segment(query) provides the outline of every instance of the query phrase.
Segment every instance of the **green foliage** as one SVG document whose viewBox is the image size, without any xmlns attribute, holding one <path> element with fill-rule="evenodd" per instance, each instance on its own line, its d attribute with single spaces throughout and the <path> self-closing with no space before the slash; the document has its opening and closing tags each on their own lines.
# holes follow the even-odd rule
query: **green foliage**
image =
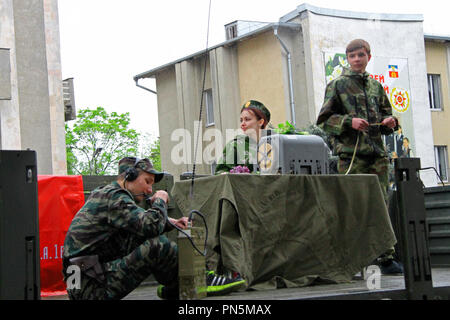
<svg viewBox="0 0 450 320">
<path fill-rule="evenodd" d="M 302 131 L 298 129 L 288 121 L 287 120 L 284 124 L 282 123 L 278 124 L 278 126 L 279 127 L 275 128 L 275 132 L 279 134 L 294 134 L 305 135 L 309 134 L 308 132 L 304 131 Z"/>
<path fill-rule="evenodd" d="M 77 117 L 72 126 L 66 125 L 66 142 L 68 174 L 93 175 L 117 174 L 117 164 L 120 159 L 126 156 L 132 156 L 137 154 L 139 133 L 129 127 L 130 120 L 129 113 L 119 114 L 115 112 L 109 113 L 102 107 L 98 107 L 94 110 L 86 109 L 79 110 Z"/>
<path fill-rule="evenodd" d="M 160 171 L 162 170 L 161 162 L 160 149 L 160 141 L 159 136 L 156 140 L 152 139 L 152 136 L 147 133 L 141 136 L 140 145 L 140 157 L 143 158 L 148 158 L 152 163 L 155 169 L 155 170 Z"/>
<path fill-rule="evenodd" d="M 296 127 L 287 120 L 284 124 L 282 123 L 278 124 L 278 128 L 274 129 L 276 133 L 281 134 L 290 134 L 311 135 L 315 135 L 321 137 L 331 150 L 333 150 L 331 140 L 329 135 L 321 128 L 315 124 L 310 124 L 305 127 L 300 129 Z"/>
</svg>

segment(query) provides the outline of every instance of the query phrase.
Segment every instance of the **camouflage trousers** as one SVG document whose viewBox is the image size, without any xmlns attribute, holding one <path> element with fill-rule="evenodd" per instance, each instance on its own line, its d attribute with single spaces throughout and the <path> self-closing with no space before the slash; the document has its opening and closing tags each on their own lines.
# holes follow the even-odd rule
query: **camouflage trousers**
<svg viewBox="0 0 450 320">
<path fill-rule="evenodd" d="M 96 279 L 82 273 L 80 289 L 75 289 L 67 290 L 70 300 L 105 300 L 120 299 L 124 297 L 140 285 L 140 283 L 152 274 L 159 283 L 171 287 L 178 287 L 178 249 L 177 245 L 169 240 L 166 236 L 163 235 L 156 238 L 148 239 L 136 246 L 134 246 L 140 239 L 130 239 L 124 242 L 124 246 L 128 250 L 127 255 L 114 260 L 102 263 L 105 278 L 104 282 Z"/>
<path fill-rule="evenodd" d="M 349 174 L 373 174 L 377 175 L 382 191 L 386 206 L 388 207 L 389 200 L 388 196 L 389 178 L 389 172 L 390 168 L 389 159 L 386 157 L 370 157 L 357 156 L 354 160 L 352 167 Z M 340 155 L 338 165 L 338 172 L 341 174 L 345 174 L 350 166 L 352 157 L 352 155 Z M 394 258 L 395 251 L 394 247 L 388 250 L 378 258 L 377 257 L 377 262 L 383 262 Z"/>
<path fill-rule="evenodd" d="M 377 175 L 380 183 L 383 195 L 386 205 L 388 205 L 388 195 L 387 191 L 389 186 L 389 159 L 386 157 L 367 157 L 357 156 L 354 160 L 352 167 L 349 174 L 373 174 Z M 342 174 L 346 173 L 351 163 L 352 155 L 340 155 L 338 165 L 338 172 Z"/>
</svg>

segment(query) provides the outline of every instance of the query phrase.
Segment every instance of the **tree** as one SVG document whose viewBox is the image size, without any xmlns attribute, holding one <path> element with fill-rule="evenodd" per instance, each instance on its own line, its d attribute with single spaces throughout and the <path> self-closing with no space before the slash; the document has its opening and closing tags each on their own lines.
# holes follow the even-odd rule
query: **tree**
<svg viewBox="0 0 450 320">
<path fill-rule="evenodd" d="M 98 107 L 94 110 L 86 109 L 79 110 L 77 118 L 71 127 L 66 122 L 66 145 L 68 174 L 93 175 L 117 174 L 117 164 L 119 160 L 126 156 L 132 156 L 137 154 L 138 149 L 139 133 L 129 127 L 130 120 L 129 113 L 119 114 L 115 112 L 109 113 L 102 107 Z"/>
<path fill-rule="evenodd" d="M 148 158 L 152 163 L 155 169 L 155 170 L 160 171 L 162 170 L 161 166 L 160 145 L 160 138 L 158 137 L 157 139 L 153 140 L 151 135 L 147 133 L 146 133 L 141 136 L 140 146 L 141 150 L 140 152 L 141 156 L 141 158 Z"/>
</svg>

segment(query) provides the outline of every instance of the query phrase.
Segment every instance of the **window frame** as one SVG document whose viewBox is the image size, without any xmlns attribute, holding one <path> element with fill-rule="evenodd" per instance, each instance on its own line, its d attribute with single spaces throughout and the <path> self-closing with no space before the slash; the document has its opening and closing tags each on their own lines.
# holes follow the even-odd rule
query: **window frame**
<svg viewBox="0 0 450 320">
<path fill-rule="evenodd" d="M 449 182 L 449 170 L 448 153 L 448 149 L 446 145 L 435 145 L 434 148 L 436 169 L 441 177 L 442 181 L 445 182 Z M 443 154 L 443 158 L 444 162 L 443 166 L 440 165 L 441 161 L 439 160 L 441 159 L 439 149 Z M 445 177 L 443 177 L 442 173 L 441 168 L 445 168 Z"/>
<path fill-rule="evenodd" d="M 430 110 L 435 111 L 441 111 L 445 108 L 443 108 L 442 89 L 441 74 L 428 73 L 427 76 L 428 95 L 429 97 Z M 436 89 L 438 90 L 437 95 L 438 93 L 439 105 L 440 106 L 436 106 Z M 436 83 L 437 80 L 437 85 Z"/>
<path fill-rule="evenodd" d="M 214 111 L 214 105 L 213 98 L 212 89 L 206 89 L 205 91 L 204 89 L 205 108 L 206 112 L 205 127 L 215 126 Z"/>
</svg>

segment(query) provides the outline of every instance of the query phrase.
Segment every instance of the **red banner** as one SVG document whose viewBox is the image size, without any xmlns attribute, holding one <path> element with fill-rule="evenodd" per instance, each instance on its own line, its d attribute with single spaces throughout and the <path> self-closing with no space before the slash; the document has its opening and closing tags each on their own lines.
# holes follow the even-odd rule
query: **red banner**
<svg viewBox="0 0 450 320">
<path fill-rule="evenodd" d="M 62 261 L 63 247 L 66 233 L 74 216 L 84 204 L 83 181 L 81 176 L 56 176 L 38 175 L 38 196 L 39 208 L 40 274 L 41 296 L 61 295 L 66 293 L 66 285 L 63 280 L 62 267 Z"/>
</svg>

